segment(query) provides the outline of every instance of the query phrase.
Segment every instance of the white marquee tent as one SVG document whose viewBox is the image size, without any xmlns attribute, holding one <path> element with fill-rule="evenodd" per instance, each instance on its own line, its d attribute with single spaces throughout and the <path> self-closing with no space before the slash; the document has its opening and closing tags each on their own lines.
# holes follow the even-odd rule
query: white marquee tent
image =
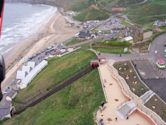
<svg viewBox="0 0 166 125">
<path fill-rule="evenodd" d="M 35 67 L 34 63 L 31 62 L 27 63 L 27 67 L 31 67 L 32 66 L 33 67 L 31 71 L 22 79 L 20 80 L 22 80 L 19 86 L 21 90 L 22 89 L 23 89 L 27 87 L 30 82 L 34 79 L 34 76 L 35 78 L 37 74 L 41 71 L 42 71 L 42 69 L 46 67 L 48 64 L 49 63 L 45 60 L 44 60 L 36 66 Z M 23 73 L 21 74 L 25 74 L 25 70 L 21 72 Z"/>
</svg>

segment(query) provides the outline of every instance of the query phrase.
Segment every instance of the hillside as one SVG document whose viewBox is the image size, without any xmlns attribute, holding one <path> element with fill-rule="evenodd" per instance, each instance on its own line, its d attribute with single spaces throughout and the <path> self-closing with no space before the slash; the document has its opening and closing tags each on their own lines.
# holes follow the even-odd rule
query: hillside
<svg viewBox="0 0 166 125">
<path fill-rule="evenodd" d="M 36 4 L 46 4 L 58 6 L 62 7 L 66 9 L 73 9 L 79 11 L 86 9 L 92 4 L 96 3 L 97 1 L 97 4 L 104 6 L 107 8 L 108 6 L 108 8 L 114 5 L 118 5 L 117 4 L 121 6 L 122 5 L 127 5 L 125 6 L 132 4 L 136 4 L 141 2 L 145 0 L 133 0 L 135 1 L 131 0 L 96 0 L 98 1 L 94 0 L 5 0 L 8 2 L 22 2 Z"/>
<path fill-rule="evenodd" d="M 47 4 L 55 6 L 62 7 L 66 10 L 72 10 L 80 12 L 80 13 L 75 19 L 82 21 L 97 19 L 101 20 L 104 19 L 108 18 L 111 14 L 111 10 L 112 6 L 121 6 L 127 8 L 127 11 L 124 13 L 129 16 L 130 19 L 139 24 L 144 24 L 149 23 L 157 19 L 162 19 L 166 18 L 166 1 L 164 0 L 96 0 L 98 1 L 94 0 L 6 0 L 9 2 L 26 2 L 36 4 Z"/>
<path fill-rule="evenodd" d="M 147 3 L 140 6 L 132 6 L 128 8 L 127 13 L 127 14 L 131 20 L 132 19 L 135 22 L 141 24 L 146 24 L 151 22 L 157 19 L 166 19 L 166 1 L 164 0 L 149 0 Z"/>
<path fill-rule="evenodd" d="M 8 2 L 21 2 L 35 4 L 46 4 L 54 6 L 62 7 L 67 10 L 71 9 L 72 7 L 73 5 L 74 7 L 74 3 L 75 4 L 79 1 L 77 0 L 5 0 Z M 82 0 L 78 0 L 80 1 Z"/>
<path fill-rule="evenodd" d="M 102 101 L 104 101 L 104 97 L 101 86 L 98 72 L 96 70 L 83 77 L 72 85 L 57 93 L 53 95 L 39 104 L 31 108 L 30 108 L 21 114 L 16 116 L 9 120 L 8 120 L 2 124 L 5 125 L 55 125 L 94 125 L 93 115 L 98 108 Z"/>
</svg>

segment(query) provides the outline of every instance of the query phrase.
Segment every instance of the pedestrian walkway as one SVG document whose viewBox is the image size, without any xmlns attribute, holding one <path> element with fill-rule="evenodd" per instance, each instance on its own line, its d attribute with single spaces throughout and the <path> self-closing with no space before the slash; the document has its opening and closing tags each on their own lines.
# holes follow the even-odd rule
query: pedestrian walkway
<svg viewBox="0 0 166 125">
<path fill-rule="evenodd" d="M 136 105 L 133 101 L 129 101 L 125 103 L 121 106 L 120 107 L 117 112 L 119 117 L 122 119 L 128 119 L 131 113 L 132 114 L 136 109 Z"/>
<path fill-rule="evenodd" d="M 145 104 L 156 94 L 151 90 L 148 91 L 143 95 L 140 97 L 143 103 L 144 104 Z"/>
<path fill-rule="evenodd" d="M 110 71 L 107 64 L 106 64 L 99 66 L 99 72 L 102 84 L 102 85 L 106 100 L 106 104 L 102 105 L 98 111 L 96 116 L 98 124 L 101 125 L 155 125 L 152 121 L 138 110 L 134 110 L 136 109 L 136 105 L 133 103 L 132 103 L 130 98 L 125 95 L 122 91 L 120 84 L 117 81 L 113 76 L 113 75 Z M 119 111 L 125 113 L 125 119 L 121 118 L 121 117 L 118 112 Z M 129 106 L 126 111 L 126 105 L 123 104 L 127 104 L 127 106 Z M 124 109 L 125 107 L 125 111 L 124 111 L 120 109 Z M 132 108 L 133 112 L 130 114 Z M 126 115 L 128 113 L 131 115 Z"/>
</svg>

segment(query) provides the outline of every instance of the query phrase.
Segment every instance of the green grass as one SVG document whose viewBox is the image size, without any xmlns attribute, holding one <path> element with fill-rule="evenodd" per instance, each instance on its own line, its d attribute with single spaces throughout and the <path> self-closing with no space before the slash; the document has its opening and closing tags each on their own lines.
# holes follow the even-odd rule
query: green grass
<svg viewBox="0 0 166 125">
<path fill-rule="evenodd" d="M 165 19 L 166 17 L 166 1 L 164 0 L 147 0 L 149 1 L 145 4 L 140 6 L 129 7 L 127 13 L 130 19 L 139 24 L 147 25 L 145 24 L 155 21 L 157 19 Z"/>
<path fill-rule="evenodd" d="M 72 38 L 66 42 L 66 44 L 67 46 L 76 44 L 82 42 L 82 41 L 74 37 L 75 38 Z"/>
<path fill-rule="evenodd" d="M 95 70 L 80 79 L 70 86 L 55 94 L 45 100 L 39 104 L 35 106 L 30 108 L 21 114 L 3 123 L 5 124 L 2 125 L 94 125 L 93 115 L 97 110 L 102 101 L 105 101 L 102 89 L 100 82 L 99 75 L 97 71 L 98 70 Z"/>
<path fill-rule="evenodd" d="M 129 52 L 124 52 L 124 49 L 122 48 L 93 48 L 96 50 L 102 53 L 106 53 L 119 54 L 127 54 Z"/>
<path fill-rule="evenodd" d="M 136 5 L 144 1 L 145 0 L 119 0 L 118 4 L 122 6 L 127 6 Z"/>
<path fill-rule="evenodd" d="M 80 12 L 80 14 L 74 18 L 81 21 L 83 21 L 95 19 L 99 19 L 99 20 L 108 18 L 108 16 L 112 14 L 111 13 L 112 6 L 118 5 L 127 8 L 127 11 L 124 13 L 129 16 L 129 17 L 132 21 L 141 25 L 145 25 L 154 21 L 157 19 L 165 19 L 166 17 L 166 1 L 164 0 L 149 0 L 145 3 L 141 5 L 138 5 L 136 4 L 144 0 L 97 0 L 97 8 L 99 9 L 95 9 L 91 7 L 92 3 L 95 3 L 93 2 L 88 2 L 94 0 L 78 0 L 77 2 L 73 2 L 73 0 L 69 0 L 72 2 L 70 3 L 75 3 L 72 8 L 75 12 L 76 11 Z M 127 22 L 122 22 L 127 25 L 129 24 Z"/>
<path fill-rule="evenodd" d="M 124 42 L 116 40 L 105 40 L 103 41 L 98 41 L 94 43 L 93 42 L 93 46 L 97 46 L 110 47 L 130 47 L 132 44 L 128 42 L 124 41 Z"/>
<path fill-rule="evenodd" d="M 166 31 L 166 26 L 163 26 L 159 28 L 163 29 L 162 30 Z"/>
<path fill-rule="evenodd" d="M 97 42 L 93 44 L 92 43 L 92 48 L 103 53 L 107 53 L 118 54 L 126 54 L 129 52 L 124 52 L 124 48 L 127 48 L 132 44 L 128 42 L 123 42 L 115 40 L 110 40 L 112 41 L 107 40 L 106 41 L 98 42 Z"/>
<path fill-rule="evenodd" d="M 131 24 L 126 20 L 122 20 L 122 24 L 126 26 L 131 26 Z"/>
<path fill-rule="evenodd" d="M 131 43 L 124 41 L 125 42 L 114 40 L 108 40 L 98 43 L 99 44 L 108 46 L 117 47 L 127 47 L 131 46 Z"/>
<path fill-rule="evenodd" d="M 97 56 L 93 53 L 87 50 L 78 50 L 76 51 L 60 58 L 54 58 L 49 61 L 49 65 L 33 80 L 27 88 L 19 92 L 19 93 L 15 100 L 16 102 L 31 98 L 37 95 L 41 92 L 47 91 L 49 89 L 53 86 L 63 81 L 71 76 L 87 65 L 89 64 L 90 60 L 96 57 Z"/>
<path fill-rule="evenodd" d="M 84 10 L 80 12 L 81 13 L 76 16 L 73 18 L 79 21 L 95 20 L 103 20 L 108 18 L 109 16 L 110 15 L 105 12 L 104 11 L 92 8 L 88 8 Z"/>
<path fill-rule="evenodd" d="M 81 1 L 77 0 L 79 1 L 73 5 L 73 10 L 76 11 L 80 12 L 81 11 L 89 7 L 90 5 L 88 1 L 89 0 L 81 0 L 83 1 L 79 0 Z"/>
</svg>

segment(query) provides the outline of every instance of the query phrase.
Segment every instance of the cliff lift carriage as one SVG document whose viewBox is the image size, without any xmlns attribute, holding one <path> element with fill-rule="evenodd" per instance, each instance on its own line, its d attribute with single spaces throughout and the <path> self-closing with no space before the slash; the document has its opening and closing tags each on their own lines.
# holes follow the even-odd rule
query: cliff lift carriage
<svg viewBox="0 0 166 125">
<path fill-rule="evenodd" d="M 1 84 L 5 77 L 5 65 L 4 60 L 2 55 L 0 55 L 0 100 L 1 100 L 3 96 L 2 93 L 1 88 Z M 0 34 L 1 36 L 2 22 L 3 13 L 4 5 L 4 0 L 0 0 Z"/>
</svg>

